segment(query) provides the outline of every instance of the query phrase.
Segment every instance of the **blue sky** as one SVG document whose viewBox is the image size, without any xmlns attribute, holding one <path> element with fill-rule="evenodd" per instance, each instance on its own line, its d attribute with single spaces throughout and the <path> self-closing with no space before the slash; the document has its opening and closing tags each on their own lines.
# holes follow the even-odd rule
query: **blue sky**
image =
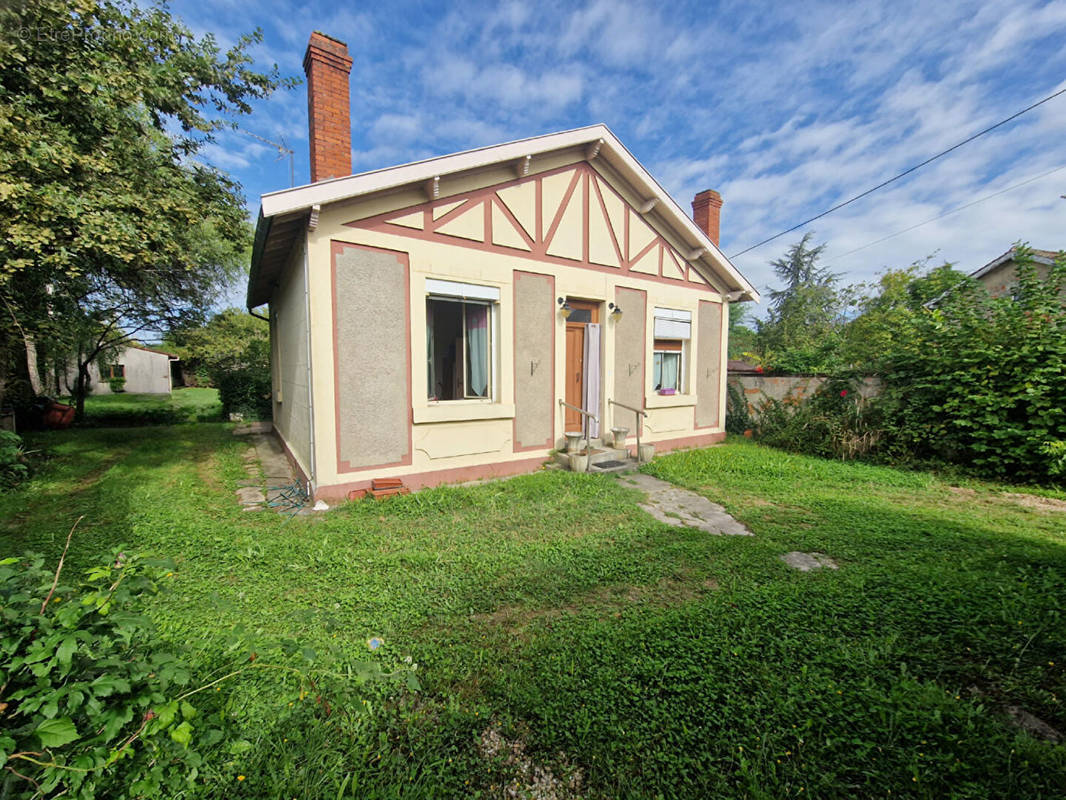
<svg viewBox="0 0 1066 800">
<path fill-rule="evenodd" d="M 224 46 L 258 25 L 265 37 L 253 53 L 264 67 L 276 62 L 283 74 L 302 76 L 302 58 L 309 34 L 316 28 L 347 42 L 354 59 L 352 78 L 353 171 L 361 171 L 604 121 L 686 209 L 697 190 L 714 187 L 723 194 L 722 244 L 727 256 L 808 218 L 1066 86 L 1066 3 L 1019 0 L 831 3 L 705 2 L 650 3 L 637 0 L 592 0 L 584 3 L 526 2 L 444 4 L 423 2 L 361 3 L 215 1 L 170 3 L 171 10 L 198 33 L 213 32 Z M 1066 94 L 896 184 L 811 225 L 816 241 L 830 244 L 823 261 L 849 282 L 870 279 L 887 267 L 904 266 L 931 254 L 972 271 L 1022 239 L 1049 250 L 1066 245 Z M 261 193 L 289 186 L 288 162 L 251 137 L 225 132 L 203 156 L 242 181 L 253 215 Z M 281 138 L 296 151 L 296 184 L 308 182 L 306 90 L 302 85 L 259 104 L 241 126 L 270 140 Z M 768 263 L 804 233 L 799 231 L 734 260 L 760 291 L 774 280 Z M 862 246 L 1063 166 L 1062 170 L 873 246 Z"/>
</svg>

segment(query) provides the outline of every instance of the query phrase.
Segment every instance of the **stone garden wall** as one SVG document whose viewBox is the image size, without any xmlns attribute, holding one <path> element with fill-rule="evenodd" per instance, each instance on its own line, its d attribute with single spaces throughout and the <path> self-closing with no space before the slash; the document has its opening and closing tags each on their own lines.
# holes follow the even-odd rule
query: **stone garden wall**
<svg viewBox="0 0 1066 800">
<path fill-rule="evenodd" d="M 763 402 L 768 399 L 781 400 L 791 397 L 800 400 L 808 399 L 828 379 L 822 376 L 802 375 L 738 375 L 732 374 L 728 376 L 728 385 L 737 387 L 746 400 L 750 414 L 757 415 Z M 879 395 L 882 387 L 881 379 L 876 376 L 866 376 L 860 386 L 859 393 L 865 400 Z"/>
</svg>

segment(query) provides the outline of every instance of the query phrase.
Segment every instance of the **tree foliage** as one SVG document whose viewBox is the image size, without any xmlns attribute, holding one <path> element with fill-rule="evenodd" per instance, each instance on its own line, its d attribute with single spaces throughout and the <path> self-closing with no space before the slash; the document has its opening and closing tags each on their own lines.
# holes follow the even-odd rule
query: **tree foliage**
<svg viewBox="0 0 1066 800">
<path fill-rule="evenodd" d="M 893 351 L 917 318 L 927 312 L 927 304 L 959 288 L 974 289 L 974 280 L 947 263 L 928 270 L 927 260 L 901 269 L 888 270 L 873 284 L 860 284 L 851 288 L 853 310 L 848 320 L 841 326 L 834 360 L 836 370 L 849 369 L 871 373 L 880 373 L 886 359 Z"/>
<path fill-rule="evenodd" d="M 172 330 L 168 338 L 168 345 L 177 352 L 185 363 L 193 368 L 219 390 L 224 412 L 269 419 L 271 411 L 271 376 L 269 327 L 267 321 L 233 308 L 217 313 L 205 325 L 185 326 Z"/>
<path fill-rule="evenodd" d="M 1066 440 L 1066 301 L 1062 298 L 1066 279 L 1066 254 L 1060 254 L 1045 281 L 1039 278 L 1028 248 L 1018 247 L 1014 256 L 1020 292 L 1017 298 L 992 298 L 982 288 L 962 283 L 943 295 L 933 308 L 914 314 L 896 337 L 884 358 L 885 393 L 878 402 L 896 451 L 913 457 L 965 464 L 982 473 L 1003 478 L 1044 478 L 1053 471 L 1054 448 L 1048 444 Z"/>
<path fill-rule="evenodd" d="M 769 293 L 771 306 L 766 319 L 759 322 L 755 344 L 764 364 L 773 369 L 789 372 L 822 372 L 830 368 L 838 334 L 841 315 L 841 296 L 837 289 L 837 276 L 817 263 L 826 245 L 808 246 L 812 235 L 808 233 L 783 256 L 770 263 L 784 287 Z"/>
<path fill-rule="evenodd" d="M 0 242 L 0 293 L 6 306 L 4 338 L 30 340 L 71 353 L 95 337 L 79 368 L 80 374 L 97 354 L 145 328 L 166 328 L 171 321 L 198 315 L 211 303 L 217 288 L 236 269 L 249 232 L 240 185 L 196 156 L 215 133 L 279 85 L 276 68 L 267 75 L 253 70 L 247 50 L 260 34 L 243 37 L 224 54 L 211 35 L 199 39 L 162 7 L 143 10 L 124 0 L 32 0 L 0 8 L 0 212 L 5 220 L 5 237 Z"/>
</svg>

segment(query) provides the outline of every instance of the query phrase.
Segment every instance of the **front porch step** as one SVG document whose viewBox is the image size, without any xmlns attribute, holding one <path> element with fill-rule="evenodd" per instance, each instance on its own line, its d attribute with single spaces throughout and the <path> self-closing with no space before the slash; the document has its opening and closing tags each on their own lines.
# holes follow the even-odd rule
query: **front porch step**
<svg viewBox="0 0 1066 800">
<path fill-rule="evenodd" d="M 619 459 L 620 463 L 616 466 L 605 466 L 602 464 L 593 465 L 590 471 L 591 473 L 606 474 L 628 473 L 637 470 L 640 466 L 635 458 L 627 457 L 623 460 Z"/>
<path fill-rule="evenodd" d="M 631 457 L 627 448 L 593 447 L 590 462 L 591 469 L 588 471 L 601 473 L 628 471 L 637 467 L 637 461 Z M 555 461 L 561 468 L 570 469 L 569 454 L 564 452 L 555 454 Z M 598 466 L 606 462 L 619 462 L 618 465 L 613 465 L 609 467 Z M 584 454 L 584 450 L 580 450 L 579 454 Z"/>
</svg>

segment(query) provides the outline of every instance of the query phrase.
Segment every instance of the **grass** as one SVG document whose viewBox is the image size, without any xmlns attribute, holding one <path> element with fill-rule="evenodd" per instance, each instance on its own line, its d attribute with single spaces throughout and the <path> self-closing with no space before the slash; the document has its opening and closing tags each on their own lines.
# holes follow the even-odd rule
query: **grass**
<svg viewBox="0 0 1066 800">
<path fill-rule="evenodd" d="M 247 445 L 219 425 L 61 431 L 33 439 L 53 456 L 33 482 L 0 497 L 1 556 L 37 549 L 56 557 L 73 520 L 85 514 L 67 561 L 78 570 L 115 543 L 177 560 L 169 589 L 151 601 L 150 613 L 170 640 L 182 643 L 206 669 L 219 663 L 236 627 L 257 642 L 295 639 L 330 666 L 373 659 L 390 668 L 412 657 L 424 688 L 416 694 L 392 683 L 366 689 L 361 712 L 344 724 L 294 696 L 293 688 L 263 671 L 226 685 L 225 706 L 248 745 L 218 752 L 203 769 L 205 797 L 497 797 L 522 774 L 521 759 L 491 759 L 478 744 L 488 727 L 525 747 L 523 756 L 561 776 L 580 772 L 586 797 L 1051 797 L 1066 794 L 1066 746 L 1039 741 L 1009 725 L 1004 708 L 1016 704 L 1065 731 L 1066 512 L 1019 503 L 1017 488 L 970 481 L 962 491 L 932 475 L 800 457 L 745 442 L 658 458 L 646 470 L 722 504 L 754 532 L 755 537 L 717 537 L 660 524 L 637 507 L 638 494 L 606 476 L 546 472 L 474 487 L 442 488 L 302 519 L 242 512 L 233 498 Z M 790 550 L 826 552 L 841 569 L 800 574 L 778 558 Z M 371 656 L 364 642 L 379 635 L 386 644 Z"/>
<path fill-rule="evenodd" d="M 104 426 L 115 427 L 138 425 L 170 424 L 188 422 L 218 421 L 221 416 L 221 406 L 217 389 L 196 387 L 175 388 L 170 394 L 147 394 L 123 393 L 91 395 L 85 399 L 85 425 L 96 427 Z"/>
</svg>

